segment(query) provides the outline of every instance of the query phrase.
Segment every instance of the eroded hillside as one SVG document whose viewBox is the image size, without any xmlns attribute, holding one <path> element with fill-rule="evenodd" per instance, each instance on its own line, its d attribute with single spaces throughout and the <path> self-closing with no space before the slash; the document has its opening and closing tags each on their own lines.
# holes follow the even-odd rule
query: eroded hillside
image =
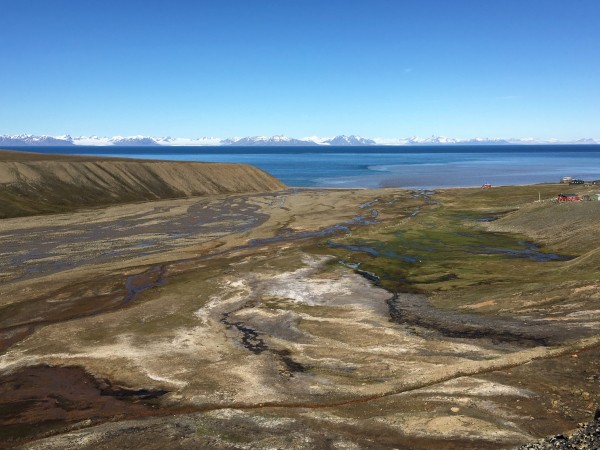
<svg viewBox="0 0 600 450">
<path fill-rule="evenodd" d="M 286 188 L 276 178 L 253 166 L 237 164 L 138 160 L 40 154 L 9 151 L 0 151 L 0 218 L 23 216 L 44 213 L 66 212 L 81 208 L 87 208 L 112 204 L 172 198 L 251 192 L 268 192 Z"/>
</svg>

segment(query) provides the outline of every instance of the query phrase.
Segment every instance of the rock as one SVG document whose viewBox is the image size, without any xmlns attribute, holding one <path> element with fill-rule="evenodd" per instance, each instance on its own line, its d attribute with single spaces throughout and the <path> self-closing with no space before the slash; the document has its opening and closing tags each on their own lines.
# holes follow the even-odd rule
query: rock
<svg viewBox="0 0 600 450">
<path fill-rule="evenodd" d="M 518 449 L 524 450 L 600 450 L 600 408 L 597 408 L 593 421 L 585 424 L 579 424 L 579 428 L 570 436 L 558 435 L 550 437 L 536 443 L 523 445 Z"/>
</svg>

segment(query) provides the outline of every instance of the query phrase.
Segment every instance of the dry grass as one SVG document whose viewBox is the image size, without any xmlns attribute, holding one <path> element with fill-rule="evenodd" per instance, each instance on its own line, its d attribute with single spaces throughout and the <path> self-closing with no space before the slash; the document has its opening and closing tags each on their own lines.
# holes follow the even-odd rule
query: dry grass
<svg viewBox="0 0 600 450">
<path fill-rule="evenodd" d="M 0 151 L 0 218 L 24 216 L 36 214 L 68 212 L 77 209 L 140 201 L 207 195 L 227 194 L 247 192 L 266 192 L 284 189 L 285 185 L 270 175 L 256 167 L 239 164 L 158 161 L 66 156 L 62 155 L 40 155 L 28 153 Z"/>
</svg>

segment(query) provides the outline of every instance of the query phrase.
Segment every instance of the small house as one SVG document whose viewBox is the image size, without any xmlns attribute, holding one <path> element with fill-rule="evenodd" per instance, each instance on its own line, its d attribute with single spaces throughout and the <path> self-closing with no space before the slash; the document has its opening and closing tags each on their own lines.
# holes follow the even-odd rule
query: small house
<svg viewBox="0 0 600 450">
<path fill-rule="evenodd" d="M 577 184 L 584 184 L 585 182 L 584 180 L 578 179 L 573 179 L 572 180 L 571 179 L 569 183 L 570 185 Z"/>
<path fill-rule="evenodd" d="M 562 193 L 557 196 L 558 203 L 559 202 L 578 201 L 582 200 L 581 199 L 579 195 L 575 194 L 562 194 Z"/>
<path fill-rule="evenodd" d="M 487 189 L 492 188 L 492 185 L 488 183 L 486 183 L 482 185 L 481 188 L 483 189 Z"/>
<path fill-rule="evenodd" d="M 574 178 L 566 176 L 568 177 L 562 177 L 560 181 L 560 183 L 565 184 L 570 184 L 570 181 Z"/>
</svg>

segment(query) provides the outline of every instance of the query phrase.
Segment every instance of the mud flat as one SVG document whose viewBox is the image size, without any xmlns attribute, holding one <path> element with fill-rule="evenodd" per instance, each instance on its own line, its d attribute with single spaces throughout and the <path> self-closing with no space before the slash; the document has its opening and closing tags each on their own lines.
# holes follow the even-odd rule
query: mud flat
<svg viewBox="0 0 600 450">
<path fill-rule="evenodd" d="M 597 241 L 564 225 L 573 212 L 550 202 L 534 203 L 539 193 L 550 199 L 560 187 L 548 185 L 479 190 L 463 189 L 422 192 L 394 189 L 372 190 L 297 190 L 208 196 L 121 205 L 68 214 L 36 216 L 36 221 L 0 220 L 0 238 L 4 242 L 0 313 L 0 329 L 3 345 L 0 360 L 0 439 L 4 447 L 41 448 L 389 448 L 456 449 L 512 448 L 576 429 L 578 423 L 592 420 L 600 399 L 600 291 Z M 561 229 L 561 236 L 534 227 L 527 214 L 546 215 Z M 583 205 L 577 216 L 582 228 L 595 217 L 597 206 Z"/>
</svg>

